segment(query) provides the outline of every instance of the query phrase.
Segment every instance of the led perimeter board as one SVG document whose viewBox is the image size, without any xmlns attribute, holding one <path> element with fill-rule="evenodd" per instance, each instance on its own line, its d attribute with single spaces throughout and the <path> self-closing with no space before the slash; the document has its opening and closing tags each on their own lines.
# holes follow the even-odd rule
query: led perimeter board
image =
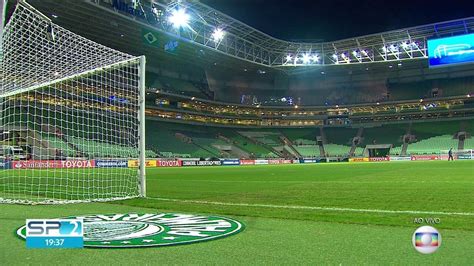
<svg viewBox="0 0 474 266">
<path fill-rule="evenodd" d="M 456 64 L 462 64 L 467 63 L 474 62 L 474 34 L 468 34 L 459 36 L 436 39 L 428 40 L 428 46 L 429 66 L 431 67 L 446 66 Z"/>
</svg>

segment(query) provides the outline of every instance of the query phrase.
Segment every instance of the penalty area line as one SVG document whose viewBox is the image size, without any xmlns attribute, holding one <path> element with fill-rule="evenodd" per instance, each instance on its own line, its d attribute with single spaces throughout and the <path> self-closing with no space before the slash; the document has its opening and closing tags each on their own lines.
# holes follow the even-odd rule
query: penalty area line
<svg viewBox="0 0 474 266">
<path fill-rule="evenodd" d="M 453 212 L 431 211 L 403 210 L 393 210 L 371 209 L 360 209 L 350 208 L 330 207 L 307 206 L 297 205 L 283 205 L 261 204 L 240 203 L 220 202 L 213 201 L 191 200 L 174 199 L 168 198 L 150 197 L 146 197 L 146 199 L 171 202 L 186 203 L 196 204 L 213 205 L 227 206 L 248 207 L 270 208 L 277 209 L 287 209 L 310 210 L 339 212 L 375 213 L 378 214 L 421 214 L 432 215 L 455 216 L 474 216 L 474 213 L 468 212 Z"/>
</svg>

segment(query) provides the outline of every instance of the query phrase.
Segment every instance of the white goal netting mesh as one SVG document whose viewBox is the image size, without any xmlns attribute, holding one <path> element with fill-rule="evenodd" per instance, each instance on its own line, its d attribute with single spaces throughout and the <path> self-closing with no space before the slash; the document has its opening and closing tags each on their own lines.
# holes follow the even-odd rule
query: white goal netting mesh
<svg viewBox="0 0 474 266">
<path fill-rule="evenodd" d="M 56 25 L 26 3 L 20 2 L 3 31 L 3 58 L 0 71 L 1 80 L 0 97 L 0 202 L 15 203 L 58 203 L 114 200 L 139 196 L 142 176 L 136 168 L 128 168 L 129 161 L 138 160 L 143 152 L 140 143 L 140 111 L 144 104 L 142 85 L 144 60 L 111 49 L 84 38 Z"/>
</svg>

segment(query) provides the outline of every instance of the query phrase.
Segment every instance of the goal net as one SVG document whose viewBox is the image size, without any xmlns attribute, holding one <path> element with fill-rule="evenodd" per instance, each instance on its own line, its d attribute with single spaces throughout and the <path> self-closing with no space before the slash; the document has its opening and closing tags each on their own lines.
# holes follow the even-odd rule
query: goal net
<svg viewBox="0 0 474 266">
<path fill-rule="evenodd" d="M 144 57 L 135 57 L 103 46 L 73 33 L 55 24 L 28 4 L 20 1 L 3 31 L 3 55 L 0 72 L 1 81 L 0 96 L 0 203 L 44 204 L 117 200 L 145 195 L 144 142 Z M 138 161 L 139 168 L 128 168 L 129 160 Z"/>
</svg>

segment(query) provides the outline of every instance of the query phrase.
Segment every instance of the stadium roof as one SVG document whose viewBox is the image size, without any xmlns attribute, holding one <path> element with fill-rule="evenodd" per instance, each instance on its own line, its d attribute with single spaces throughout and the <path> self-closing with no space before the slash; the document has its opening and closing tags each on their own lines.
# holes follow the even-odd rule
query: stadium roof
<svg viewBox="0 0 474 266">
<path fill-rule="evenodd" d="M 285 41 L 270 36 L 208 6 L 198 1 L 173 1 L 159 0 L 141 1 L 137 9 L 144 11 L 144 16 L 132 15 L 112 7 L 109 1 L 100 0 L 64 1 L 46 1 L 31 0 L 32 4 L 41 8 L 47 7 L 50 13 L 55 12 L 60 12 L 76 18 L 69 20 L 82 23 L 85 28 L 93 28 L 95 23 L 113 24 L 115 20 L 110 17 L 121 17 L 120 30 L 132 34 L 139 43 L 141 38 L 135 24 L 140 23 L 145 27 L 162 33 L 166 36 L 188 43 L 197 48 L 187 51 L 190 57 L 201 53 L 204 61 L 216 62 L 215 58 L 209 59 L 209 50 L 264 67 L 290 69 L 312 66 L 347 65 L 380 62 L 394 62 L 427 58 L 426 39 L 470 33 L 474 32 L 474 17 L 467 18 L 402 29 L 330 42 L 310 43 Z M 188 19 L 187 27 L 172 25 L 170 18 L 177 10 L 184 11 Z M 225 35 L 216 41 L 214 35 L 216 29 L 221 29 Z M 136 47 L 137 43 L 130 43 L 129 46 Z M 110 42 L 124 40 L 113 40 L 111 35 Z M 104 35 L 112 33 L 101 32 Z"/>
</svg>

